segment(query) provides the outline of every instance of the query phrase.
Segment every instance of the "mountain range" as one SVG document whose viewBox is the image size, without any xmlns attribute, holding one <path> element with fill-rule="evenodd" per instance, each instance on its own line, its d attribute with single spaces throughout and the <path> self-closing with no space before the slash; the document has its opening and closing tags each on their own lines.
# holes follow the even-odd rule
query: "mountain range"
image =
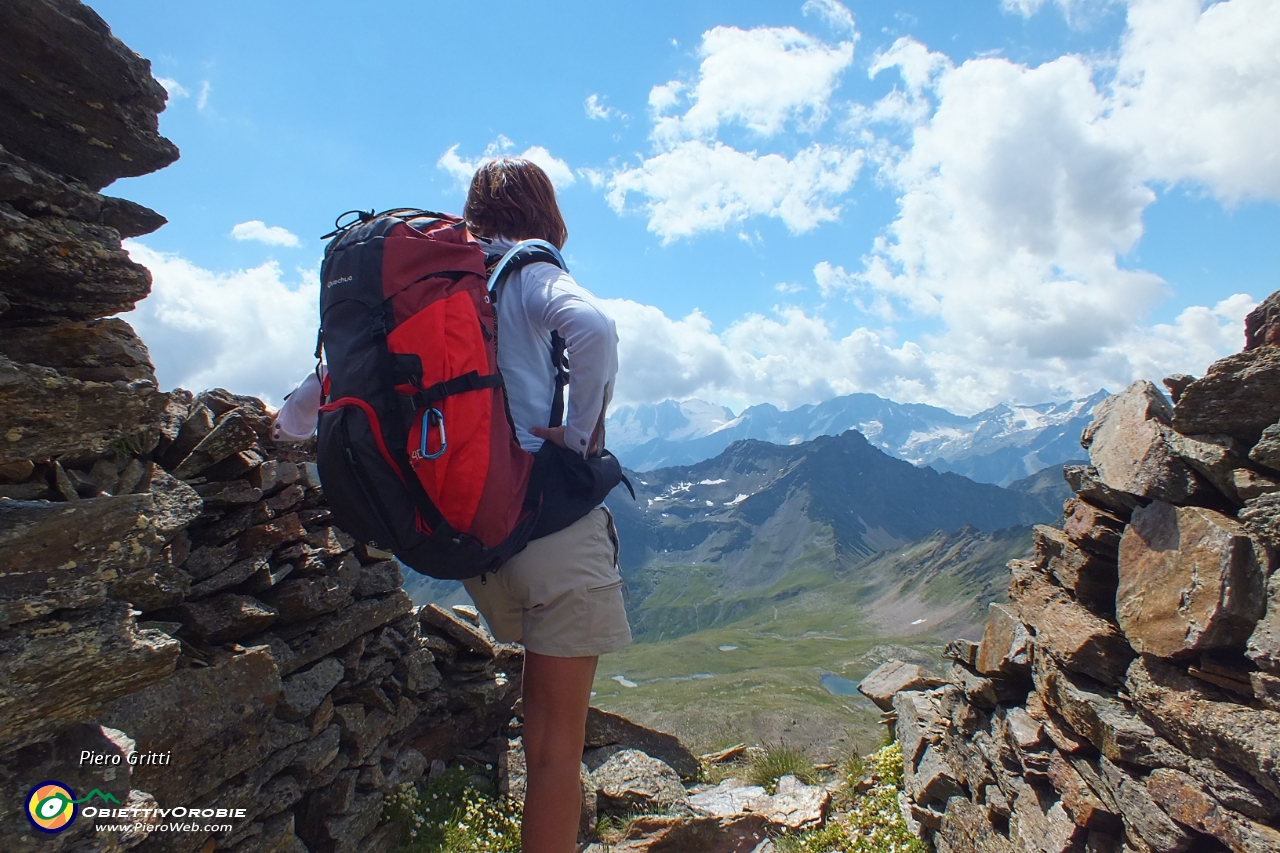
<svg viewBox="0 0 1280 853">
<path fill-rule="evenodd" d="M 971 538 L 1055 519 L 1061 505 L 1056 495 L 1008 489 L 891 458 L 855 430 L 794 445 L 751 440 L 738 441 L 713 459 L 634 474 L 635 501 L 619 490 L 607 499 L 622 541 L 621 565 L 632 595 L 633 626 L 639 635 L 671 635 L 696 631 L 840 579 L 872 557 L 944 531 Z"/>
<path fill-rule="evenodd" d="M 605 502 L 615 518 L 621 541 L 620 564 L 630 592 L 630 610 L 637 636 L 670 636 L 700 630 L 851 576 L 858 576 L 880 557 L 944 535 L 960 551 L 1009 528 L 1019 540 L 1029 525 L 1057 518 L 1066 487 L 1056 466 L 1005 487 L 915 465 L 889 455 L 853 430 L 792 445 L 753 440 L 738 441 L 713 458 L 687 465 L 629 473 L 636 500 L 619 487 Z M 407 573 L 405 587 L 416 600 L 450 604 L 467 601 L 459 585 Z M 1003 584 L 985 582 L 951 590 L 953 595 L 985 606 L 986 594 Z M 1003 572 L 1004 559 L 982 562 L 992 579 Z"/>
<path fill-rule="evenodd" d="M 695 400 L 621 407 L 611 413 L 607 422 L 608 445 L 629 469 L 643 472 L 663 467 L 690 465 L 716 456 L 736 441 L 749 438 L 787 446 L 856 429 L 874 446 L 894 457 L 943 472 L 958 473 L 980 482 L 1005 485 L 1080 456 L 1079 436 L 1092 418 L 1093 409 L 1109 392 L 1102 390 L 1084 399 L 1030 406 L 1001 404 L 968 417 L 924 404 L 902 404 L 871 394 L 852 394 L 786 411 L 767 404 L 753 406 L 736 415 L 726 407 Z"/>
</svg>

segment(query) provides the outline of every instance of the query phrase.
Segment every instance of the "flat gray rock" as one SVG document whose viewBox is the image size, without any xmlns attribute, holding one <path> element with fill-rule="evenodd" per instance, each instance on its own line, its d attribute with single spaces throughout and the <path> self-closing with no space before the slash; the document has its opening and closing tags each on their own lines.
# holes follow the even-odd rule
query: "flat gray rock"
<svg viewBox="0 0 1280 853">
<path fill-rule="evenodd" d="M 677 773 L 666 764 L 637 750 L 629 749 L 615 754 L 590 776 L 596 793 L 598 813 L 603 814 L 624 815 L 669 807 L 684 800 L 686 793 Z"/>
<path fill-rule="evenodd" d="M 766 791 L 761 786 L 747 785 L 736 779 L 729 779 L 710 789 L 689 797 L 688 801 L 690 808 L 698 814 L 716 817 L 725 817 L 739 814 L 749 811 L 748 806 L 763 796 L 767 796 Z"/>
<path fill-rule="evenodd" d="M 897 660 L 891 660 L 878 667 L 859 683 L 858 690 L 884 711 L 892 710 L 894 694 L 902 690 L 925 690 L 940 686 L 945 683 L 943 679 L 922 667 Z"/>
</svg>

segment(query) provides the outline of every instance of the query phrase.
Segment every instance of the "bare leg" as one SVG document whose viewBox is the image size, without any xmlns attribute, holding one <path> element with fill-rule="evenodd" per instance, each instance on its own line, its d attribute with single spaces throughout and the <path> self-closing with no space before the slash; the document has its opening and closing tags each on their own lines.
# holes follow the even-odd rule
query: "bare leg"
<svg viewBox="0 0 1280 853">
<path fill-rule="evenodd" d="M 571 853 L 575 850 L 582 796 L 579 771 L 584 742 L 587 711 L 598 657 L 559 658 L 526 652 L 523 682 L 523 743 L 526 756 L 528 778 L 522 830 L 522 853 Z"/>
</svg>

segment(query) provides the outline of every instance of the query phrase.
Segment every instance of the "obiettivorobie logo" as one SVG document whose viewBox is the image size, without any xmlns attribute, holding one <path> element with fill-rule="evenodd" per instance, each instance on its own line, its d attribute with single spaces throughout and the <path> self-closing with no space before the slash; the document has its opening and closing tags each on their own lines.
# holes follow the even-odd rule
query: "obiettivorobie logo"
<svg viewBox="0 0 1280 853">
<path fill-rule="evenodd" d="M 67 829 L 78 816 L 95 821 L 102 819 L 124 822 L 119 824 L 105 824 L 107 829 L 153 832 L 232 832 L 233 823 L 205 824 L 193 822 L 156 822 L 177 818 L 211 818 L 223 820 L 241 820 L 249 817 L 247 808 L 230 808 L 179 806 L 169 808 L 139 805 L 123 806 L 115 796 L 96 788 L 83 798 L 77 798 L 70 787 L 60 782 L 50 780 L 33 787 L 26 798 L 26 813 L 31 824 L 41 832 L 55 834 Z M 102 804 L 94 805 L 93 800 L 100 800 Z M 100 829 L 105 825 L 97 823 Z"/>
<path fill-rule="evenodd" d="M 67 828 L 75 819 L 78 805 L 98 799 L 119 805 L 120 801 L 113 795 L 95 788 L 85 797 L 77 799 L 71 789 L 67 786 L 55 781 L 47 781 L 32 788 L 27 798 L 26 811 L 29 820 L 35 828 L 43 832 L 52 834 L 60 832 Z"/>
</svg>

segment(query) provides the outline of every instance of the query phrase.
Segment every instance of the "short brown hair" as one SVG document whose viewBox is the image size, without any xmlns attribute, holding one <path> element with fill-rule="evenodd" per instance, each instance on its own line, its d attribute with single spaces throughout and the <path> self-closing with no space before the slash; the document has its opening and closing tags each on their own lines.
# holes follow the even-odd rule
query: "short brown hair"
<svg viewBox="0 0 1280 853">
<path fill-rule="evenodd" d="M 551 180 L 541 168 L 529 160 L 504 158 L 491 161 L 481 166 L 473 177 L 463 211 L 464 218 L 473 232 L 482 237 L 504 237 L 516 239 L 541 238 L 561 249 L 567 240 L 567 232 Z"/>
</svg>

